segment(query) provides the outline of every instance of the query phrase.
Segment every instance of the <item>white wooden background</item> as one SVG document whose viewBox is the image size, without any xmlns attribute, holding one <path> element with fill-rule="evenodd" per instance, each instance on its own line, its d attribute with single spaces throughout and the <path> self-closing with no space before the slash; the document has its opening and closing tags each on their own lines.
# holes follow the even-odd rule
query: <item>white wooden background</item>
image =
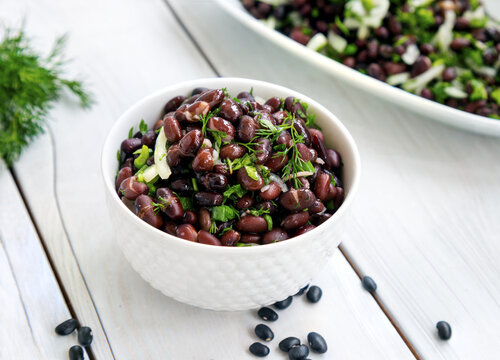
<svg viewBox="0 0 500 360">
<path fill-rule="evenodd" d="M 77 342 L 75 336 L 57 337 L 52 328 L 73 312 L 81 323 L 93 327 L 95 338 L 90 356 L 96 359 L 253 359 L 246 349 L 256 339 L 251 330 L 259 322 L 254 312 L 219 313 L 197 309 L 170 300 L 151 288 L 131 269 L 114 242 L 113 230 L 108 223 L 99 168 L 101 145 L 114 120 L 132 103 L 155 90 L 183 80 L 215 76 L 238 76 L 266 80 L 294 88 L 320 101 L 342 119 L 359 144 L 363 167 L 362 184 L 342 247 L 327 268 L 313 281 L 324 289 L 324 299 L 314 306 L 298 298 L 273 326 L 277 339 L 271 343 L 271 359 L 285 358 L 277 349 L 278 340 L 292 334 L 303 338 L 310 331 L 322 332 L 329 344 L 329 353 L 311 358 L 336 359 L 496 359 L 499 353 L 500 243 L 500 141 L 449 128 L 370 97 L 316 70 L 243 27 L 209 0 L 73 0 L 5 0 L 0 3 L 0 21 L 13 26 L 26 17 L 26 28 L 37 48 L 46 51 L 57 36 L 69 33 L 68 57 L 72 58 L 67 74 L 84 76 L 97 101 L 90 111 L 83 111 L 65 100 L 52 111 L 48 132 L 34 143 L 12 170 L 0 169 L 0 359 L 64 359 L 69 346 Z M 437 339 L 434 325 L 439 320 L 448 320 L 453 328 L 453 338 L 446 343 Z M 376 299 L 362 289 L 357 275 L 368 274 L 378 282 Z M 24 197 L 40 236 L 40 240 L 18 192 Z"/>
</svg>

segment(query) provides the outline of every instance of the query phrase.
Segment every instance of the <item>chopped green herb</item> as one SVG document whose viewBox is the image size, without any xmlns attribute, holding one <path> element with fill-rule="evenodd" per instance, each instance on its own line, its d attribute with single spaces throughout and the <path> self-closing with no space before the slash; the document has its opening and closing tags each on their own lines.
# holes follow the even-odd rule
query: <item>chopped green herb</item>
<svg viewBox="0 0 500 360">
<path fill-rule="evenodd" d="M 237 217 L 239 217 L 239 212 L 233 206 L 229 205 L 219 205 L 221 206 L 216 206 L 212 207 L 212 214 L 211 216 L 212 220 L 216 220 L 219 221 L 224 222 L 235 219 Z"/>
<path fill-rule="evenodd" d="M 241 184 L 237 184 L 230 187 L 223 193 L 224 198 L 226 199 L 230 198 L 233 194 L 240 198 L 247 193 L 247 190 L 242 187 Z"/>
<path fill-rule="evenodd" d="M 500 88 L 497 88 L 491 92 L 490 96 L 499 106 L 500 104 Z"/>
<path fill-rule="evenodd" d="M 193 189 L 195 192 L 199 191 L 198 185 L 196 179 L 194 177 L 190 180 L 192 180 Z"/>
<path fill-rule="evenodd" d="M 182 206 L 185 211 L 192 210 L 192 211 L 196 209 L 195 208 L 193 204 L 193 200 L 189 197 L 182 197 L 178 196 L 180 202 Z"/>
<path fill-rule="evenodd" d="M 266 220 L 268 227 L 268 231 L 271 231 L 273 228 L 273 222 L 272 217 L 268 214 L 264 214 L 264 219 Z"/>
<path fill-rule="evenodd" d="M 129 139 L 133 137 L 134 133 L 134 127 L 132 126 L 129 131 L 128 136 Z"/>
<path fill-rule="evenodd" d="M 214 220 L 211 224 L 210 229 L 209 227 L 209 231 L 212 235 L 213 234 L 217 233 L 217 226 Z"/>
<path fill-rule="evenodd" d="M 261 216 L 265 214 L 269 214 L 269 210 L 267 209 L 262 208 L 260 209 L 250 209 L 246 211 L 251 215 L 256 216 Z"/>
<path fill-rule="evenodd" d="M 473 79 L 469 81 L 469 83 L 472 87 L 472 92 L 470 95 L 470 100 L 473 101 L 482 100 L 486 100 L 488 96 L 486 89 L 484 85 L 480 80 Z"/>
<path fill-rule="evenodd" d="M 138 157 L 134 160 L 134 164 L 136 168 L 140 168 L 144 166 L 146 163 L 146 162 L 150 155 L 149 148 L 145 145 L 143 145 L 140 151 L 140 153 Z"/>
<path fill-rule="evenodd" d="M 246 165 L 245 168 L 245 169 L 247 173 L 250 178 L 257 181 L 260 179 L 259 174 L 256 168 L 253 166 Z"/>
</svg>

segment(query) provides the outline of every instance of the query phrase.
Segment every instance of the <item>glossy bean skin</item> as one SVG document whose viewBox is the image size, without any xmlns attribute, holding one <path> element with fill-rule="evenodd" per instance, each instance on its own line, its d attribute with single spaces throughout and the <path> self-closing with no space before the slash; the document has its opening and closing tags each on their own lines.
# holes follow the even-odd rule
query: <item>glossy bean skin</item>
<svg viewBox="0 0 500 360">
<path fill-rule="evenodd" d="M 186 98 L 185 96 L 180 95 L 174 97 L 167 102 L 164 108 L 164 112 L 167 113 L 174 111 L 181 105 Z"/>
<path fill-rule="evenodd" d="M 286 148 L 289 148 L 293 146 L 293 142 L 289 131 L 287 130 L 281 132 L 276 141 L 276 142 L 278 145 L 283 144 L 285 144 Z"/>
<path fill-rule="evenodd" d="M 152 149 L 154 148 L 157 136 L 156 132 L 152 130 L 149 130 L 143 135 L 141 139 L 142 145 L 145 145 Z"/>
<path fill-rule="evenodd" d="M 120 188 L 121 183 L 126 179 L 132 177 L 133 173 L 132 172 L 132 168 L 130 167 L 125 167 L 121 168 L 116 178 L 115 185 L 116 190 L 118 191 Z"/>
<path fill-rule="evenodd" d="M 202 134 L 201 130 L 196 129 L 188 132 L 179 142 L 179 149 L 182 156 L 194 156 L 197 152 L 203 142 L 204 138 L 203 134 Z"/>
<path fill-rule="evenodd" d="M 198 97 L 196 101 L 198 102 L 200 101 L 208 103 L 208 104 L 210 108 L 214 108 L 216 106 L 221 103 L 224 98 L 224 92 L 220 89 L 213 89 L 215 90 L 211 90 L 204 93 Z"/>
<path fill-rule="evenodd" d="M 318 199 L 322 200 L 320 201 L 325 201 L 327 198 L 329 190 L 329 185 L 331 184 L 331 180 L 330 175 L 326 174 L 325 172 L 321 172 L 318 176 L 316 180 L 314 188 L 314 192 Z"/>
<path fill-rule="evenodd" d="M 158 188 L 156 192 L 156 201 L 158 204 L 162 204 L 161 211 L 165 213 L 167 216 L 173 220 L 179 220 L 183 218 L 184 214 L 184 210 L 177 195 L 175 195 L 173 191 L 168 188 Z"/>
<path fill-rule="evenodd" d="M 344 200 L 344 189 L 340 187 L 336 187 L 336 192 L 334 200 L 334 205 L 336 211 L 342 204 Z"/>
<path fill-rule="evenodd" d="M 291 214 L 285 217 L 281 223 L 281 226 L 286 230 L 293 230 L 301 227 L 307 223 L 309 219 L 309 213 L 307 212 L 298 212 L 300 213 Z"/>
<path fill-rule="evenodd" d="M 257 234 L 250 234 L 246 233 L 248 234 L 242 234 L 240 240 L 241 243 L 250 244 L 256 244 L 260 243 L 261 239 L 261 236 Z"/>
<path fill-rule="evenodd" d="M 177 179 L 171 182 L 170 186 L 170 189 L 177 193 L 181 195 L 189 195 L 190 193 L 193 189 L 191 180 L 186 178 L 180 178 L 182 179 Z"/>
<path fill-rule="evenodd" d="M 280 195 L 281 191 L 281 187 L 274 181 L 273 181 L 269 183 L 268 187 L 265 191 L 261 191 L 260 195 L 262 199 L 267 200 L 272 200 L 276 198 Z"/>
<path fill-rule="evenodd" d="M 170 167 L 176 167 L 180 165 L 182 158 L 182 154 L 178 143 L 176 143 L 169 147 L 167 154 L 167 162 Z"/>
<path fill-rule="evenodd" d="M 318 226 L 320 225 L 329 219 L 332 215 L 328 213 L 323 213 L 325 214 L 317 215 L 319 214 L 314 214 L 311 218 L 311 219 L 316 226 Z"/>
<path fill-rule="evenodd" d="M 204 244 L 217 246 L 221 246 L 222 245 L 220 240 L 216 237 L 208 232 L 204 230 L 200 230 L 198 233 L 198 237 L 197 238 L 198 242 Z"/>
<path fill-rule="evenodd" d="M 270 158 L 271 152 L 272 149 L 270 140 L 266 138 L 261 138 L 257 140 L 256 152 L 257 156 L 257 164 L 264 164 Z"/>
<path fill-rule="evenodd" d="M 328 161 L 331 167 L 331 168 L 336 169 L 340 168 L 341 164 L 341 159 L 340 154 L 336 151 L 332 149 L 328 149 L 327 152 Z"/>
<path fill-rule="evenodd" d="M 317 154 L 315 150 L 308 147 L 304 144 L 299 142 L 296 146 L 299 153 L 300 158 L 305 161 L 313 161 L 317 158 Z"/>
<path fill-rule="evenodd" d="M 255 207 L 259 210 L 266 210 L 268 211 L 270 215 L 274 215 L 277 211 L 278 210 L 276 205 L 272 204 L 274 203 L 270 201 L 265 201 L 258 203 Z"/>
<path fill-rule="evenodd" d="M 195 242 L 197 241 L 198 234 L 194 226 L 190 224 L 182 224 L 177 227 L 176 234 L 177 237 L 190 241 Z"/>
<path fill-rule="evenodd" d="M 197 95 L 199 96 L 201 94 L 211 90 L 205 87 L 196 87 L 198 88 L 194 88 L 191 93 L 191 96 L 197 98 L 196 94 Z"/>
<path fill-rule="evenodd" d="M 298 236 L 310 231 L 314 229 L 317 226 L 311 225 L 304 225 L 295 232 L 295 236 Z"/>
<path fill-rule="evenodd" d="M 142 147 L 142 143 L 141 139 L 135 138 L 125 139 L 121 144 L 121 148 L 125 153 L 130 155 L 131 154 Z"/>
<path fill-rule="evenodd" d="M 224 118 L 214 116 L 214 117 L 210 118 L 209 122 L 208 123 L 208 128 L 214 130 L 223 132 L 227 135 L 221 139 L 224 142 L 229 142 L 234 139 L 235 135 L 235 129 L 233 125 L 228 120 L 222 119 Z"/>
<path fill-rule="evenodd" d="M 220 115 L 225 119 L 231 122 L 235 122 L 236 121 L 243 115 L 243 112 L 241 108 L 234 100 L 230 99 L 226 99 L 221 103 L 220 110 Z"/>
<path fill-rule="evenodd" d="M 271 112 L 274 113 L 280 110 L 282 103 L 281 99 L 278 97 L 272 97 L 265 102 L 265 106 L 266 105 L 270 106 L 272 110 Z"/>
<path fill-rule="evenodd" d="M 234 159 L 241 158 L 247 151 L 247 150 L 244 146 L 236 144 L 229 144 L 222 146 L 220 150 L 220 158 L 223 159 L 227 158 L 231 160 L 236 160 Z"/>
<path fill-rule="evenodd" d="M 315 332 L 310 332 L 307 336 L 308 342 L 310 347 L 313 352 L 322 354 L 327 352 L 328 347 L 326 342 L 324 338 L 319 334 Z"/>
<path fill-rule="evenodd" d="M 315 195 L 311 190 L 307 189 L 291 189 L 281 195 L 279 201 L 282 206 L 286 209 L 290 211 L 300 211 L 313 205 L 316 199 Z"/>
<path fill-rule="evenodd" d="M 289 237 L 286 231 L 279 227 L 275 227 L 270 231 L 264 234 L 262 238 L 262 244 L 269 244 L 280 241 L 287 240 Z"/>
<path fill-rule="evenodd" d="M 153 130 L 156 131 L 158 130 L 163 126 L 164 122 L 163 117 L 162 119 L 158 119 L 155 123 L 153 127 Z"/>
<path fill-rule="evenodd" d="M 182 220 L 185 224 L 186 223 L 193 225 L 196 225 L 197 223 L 197 216 L 195 212 L 190 210 L 186 211 L 185 210 L 184 215 Z"/>
<path fill-rule="evenodd" d="M 308 210 L 310 214 L 314 214 L 322 212 L 325 208 L 325 206 L 321 200 L 320 199 L 316 199 L 316 200 L 311 207 L 308 208 Z"/>
<path fill-rule="evenodd" d="M 219 206 L 221 205 L 223 201 L 223 197 L 221 194 L 209 192 L 197 192 L 194 196 L 195 202 L 200 206 Z"/>
<path fill-rule="evenodd" d="M 160 214 L 155 213 L 153 205 L 153 199 L 146 195 L 139 195 L 135 201 L 135 211 L 137 216 L 152 226 L 156 228 L 160 228 L 163 224 L 163 220 Z"/>
<path fill-rule="evenodd" d="M 222 245 L 225 246 L 233 246 L 239 241 L 240 237 L 240 233 L 236 231 L 231 229 L 223 234 L 220 239 Z"/>
<path fill-rule="evenodd" d="M 179 141 L 182 137 L 182 129 L 177 119 L 172 116 L 165 116 L 164 120 L 163 129 L 163 130 L 168 141 L 172 143 L 175 142 Z"/>
<path fill-rule="evenodd" d="M 201 184 L 208 190 L 215 191 L 221 191 L 225 189 L 228 185 L 228 181 L 227 177 L 221 174 L 215 173 L 206 173 L 202 178 Z"/>
<path fill-rule="evenodd" d="M 243 210 L 252 207 L 254 203 L 254 199 L 251 195 L 245 194 L 247 195 L 243 195 L 236 203 L 236 208 Z"/>
<path fill-rule="evenodd" d="M 304 121 L 300 119 L 296 119 L 294 122 L 294 127 L 297 131 L 303 138 L 304 143 L 307 147 L 311 145 L 311 136 L 309 132 L 309 131 L 305 125 Z"/>
<path fill-rule="evenodd" d="M 259 112 L 255 114 L 254 119 L 257 123 L 264 120 L 268 121 L 274 125 L 276 125 L 276 120 L 271 113 L 264 109 Z"/>
<path fill-rule="evenodd" d="M 198 216 L 199 220 L 200 227 L 202 230 L 209 231 L 210 228 L 212 224 L 211 215 L 209 210 L 205 208 L 202 208 L 199 212 Z"/>
<path fill-rule="evenodd" d="M 249 93 L 251 92 L 244 91 L 242 92 L 240 92 L 237 96 L 238 99 L 245 99 L 247 101 L 255 101 L 255 99 L 252 94 Z"/>
<path fill-rule="evenodd" d="M 259 190 L 264 186 L 264 182 L 261 176 L 259 174 L 258 176 L 258 180 L 254 180 L 248 175 L 247 170 L 243 167 L 243 168 L 239 169 L 237 173 L 237 175 L 238 183 L 242 185 L 241 186 L 247 190 L 251 191 L 255 191 Z"/>
<path fill-rule="evenodd" d="M 175 222 L 168 220 L 166 221 L 164 221 L 164 224 L 161 230 L 171 235 L 177 236 L 177 230 L 178 226 Z"/>
<path fill-rule="evenodd" d="M 237 134 L 240 140 L 244 142 L 250 142 L 255 136 L 256 132 L 259 127 L 258 123 L 251 117 L 247 115 L 244 115 L 240 120 L 240 122 L 238 128 Z"/>
<path fill-rule="evenodd" d="M 225 176 L 229 176 L 230 174 L 228 166 L 225 164 L 216 164 L 214 167 L 214 171 L 217 173 L 221 174 Z"/>
<path fill-rule="evenodd" d="M 175 112 L 175 117 L 178 121 L 183 122 L 198 122 L 201 116 L 206 116 L 210 109 L 210 105 L 204 101 L 197 101 L 192 104 L 185 104 L 178 108 Z"/>
<path fill-rule="evenodd" d="M 325 167 L 328 169 L 331 168 L 330 160 L 328 156 L 327 150 L 324 143 L 317 134 L 314 134 L 314 136 L 312 136 L 312 144 L 314 148 L 317 152 L 317 156 L 322 159 L 325 163 Z"/>
<path fill-rule="evenodd" d="M 197 153 L 192 163 L 192 167 L 194 171 L 199 172 L 205 172 L 212 171 L 214 164 L 214 160 L 213 156 L 214 148 L 201 148 Z"/>
<path fill-rule="evenodd" d="M 119 188 L 119 192 L 126 198 L 130 200 L 135 200 L 138 196 L 147 194 L 149 191 L 147 185 L 137 181 L 137 176 L 132 176 L 122 181 Z"/>
<path fill-rule="evenodd" d="M 262 233 L 267 231 L 268 225 L 266 220 L 261 216 L 247 215 L 240 218 L 236 224 L 237 229 L 243 232 L 249 232 Z"/>
<path fill-rule="evenodd" d="M 289 158 L 288 155 L 279 155 L 275 153 L 272 153 L 269 158 L 265 163 L 264 165 L 269 168 L 272 172 L 277 172 L 283 168 L 286 164 L 287 163 Z"/>
<path fill-rule="evenodd" d="M 274 118 L 277 125 L 281 125 L 285 119 L 286 119 L 290 116 L 289 115 L 286 111 L 278 111 L 274 113 L 273 114 L 273 118 Z"/>
</svg>

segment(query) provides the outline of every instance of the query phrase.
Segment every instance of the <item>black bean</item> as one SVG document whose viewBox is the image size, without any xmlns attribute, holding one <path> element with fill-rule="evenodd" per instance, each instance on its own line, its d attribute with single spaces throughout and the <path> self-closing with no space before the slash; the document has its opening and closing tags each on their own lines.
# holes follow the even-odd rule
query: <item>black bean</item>
<svg viewBox="0 0 500 360">
<path fill-rule="evenodd" d="M 300 289 L 294 296 L 300 296 L 308 289 L 309 285 L 308 283 L 307 285 Z"/>
<path fill-rule="evenodd" d="M 69 350 L 69 359 L 72 360 L 83 360 L 84 358 L 84 354 L 83 349 L 82 347 L 78 345 L 73 345 Z"/>
<path fill-rule="evenodd" d="M 68 335 L 72 333 L 78 326 L 78 321 L 75 319 L 69 319 L 56 326 L 55 331 L 58 335 Z"/>
<path fill-rule="evenodd" d="M 255 328 L 255 332 L 256 336 L 263 340 L 267 342 L 271 341 L 274 337 L 274 333 L 273 332 L 267 325 L 263 324 L 258 324 Z"/>
<path fill-rule="evenodd" d="M 179 107 L 186 98 L 187 97 L 183 96 L 179 95 L 181 96 L 177 96 L 169 100 L 166 104 L 164 110 L 165 113 L 170 113 L 168 112 L 174 111 Z"/>
<path fill-rule="evenodd" d="M 93 337 L 92 329 L 90 327 L 84 326 L 78 330 L 78 342 L 83 346 L 88 346 L 92 343 Z"/>
<path fill-rule="evenodd" d="M 194 196 L 195 201 L 198 205 L 203 206 L 217 206 L 221 205 L 223 200 L 223 196 L 221 194 L 208 192 L 197 192 Z"/>
<path fill-rule="evenodd" d="M 368 276 L 364 276 L 362 279 L 362 284 L 364 289 L 370 292 L 375 292 L 377 288 L 377 284 L 375 282 L 372 278 Z"/>
<path fill-rule="evenodd" d="M 268 355 L 270 351 L 268 347 L 266 345 L 256 342 L 251 345 L 250 344 L 249 350 L 252 354 L 258 357 L 264 357 Z"/>
<path fill-rule="evenodd" d="M 291 304 L 293 300 L 293 298 L 294 297 L 290 296 L 285 299 L 281 301 L 276 302 L 273 306 L 278 309 L 281 310 L 288 308 Z"/>
<path fill-rule="evenodd" d="M 209 90 L 208 88 L 202 87 L 197 87 L 192 90 L 191 95 L 192 96 L 198 95 Z"/>
<path fill-rule="evenodd" d="M 284 352 L 288 353 L 288 352 L 292 347 L 301 345 L 300 344 L 300 340 L 298 338 L 294 337 L 288 337 L 284 339 L 279 343 L 279 349 L 283 351 Z"/>
<path fill-rule="evenodd" d="M 445 321 L 439 321 L 438 323 L 437 321 L 436 327 L 438 331 L 438 336 L 443 340 L 448 340 L 450 339 L 452 335 L 452 331 L 451 327 L 449 323 Z"/>
<path fill-rule="evenodd" d="M 309 345 L 312 351 L 321 354 L 326 352 L 328 348 L 325 339 L 319 334 L 315 332 L 310 332 L 307 337 Z"/>
<path fill-rule="evenodd" d="M 121 144 L 121 150 L 122 150 L 127 154 L 131 154 L 142 146 L 142 140 L 137 138 L 132 138 L 128 139 L 125 139 Z"/>
<path fill-rule="evenodd" d="M 309 302 L 314 303 L 316 303 L 321 299 L 322 295 L 322 291 L 320 287 L 316 286 L 311 286 L 308 291 L 306 295 L 307 298 Z"/>
<path fill-rule="evenodd" d="M 291 348 L 288 353 L 289 357 L 290 360 L 305 360 L 306 358 L 309 354 L 309 348 L 305 345 L 299 345 Z"/>
<path fill-rule="evenodd" d="M 279 317 L 277 313 L 273 310 L 268 307 L 261 307 L 263 308 L 259 309 L 258 314 L 259 317 L 266 321 L 276 321 L 278 318 Z"/>
<path fill-rule="evenodd" d="M 228 180 L 227 177 L 221 174 L 215 173 L 208 173 L 203 176 L 202 181 L 203 186 L 208 190 L 216 191 L 220 191 L 226 188 L 228 184 Z"/>
</svg>

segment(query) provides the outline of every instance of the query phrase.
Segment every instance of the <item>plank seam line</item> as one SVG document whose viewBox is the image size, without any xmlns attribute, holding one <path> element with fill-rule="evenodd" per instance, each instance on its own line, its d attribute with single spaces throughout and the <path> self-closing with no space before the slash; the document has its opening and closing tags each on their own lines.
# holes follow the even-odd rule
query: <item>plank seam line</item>
<svg viewBox="0 0 500 360">
<path fill-rule="evenodd" d="M 177 22 L 182 29 L 191 41 L 192 43 L 212 70 L 217 76 L 217 77 L 221 77 L 221 75 L 207 55 L 203 50 L 194 37 L 184 24 L 170 3 L 169 0 L 163 0 L 166 5 L 169 9 Z"/>
<path fill-rule="evenodd" d="M 109 348 L 113 359 L 116 359 L 111 345 L 109 341 L 109 338 L 105 329 L 99 312 L 94 299 L 91 293 L 85 277 L 84 276 L 79 262 L 74 249 L 68 232 L 65 223 L 62 213 L 59 199 L 57 191 L 57 168 L 56 145 L 52 129 L 49 124 L 47 125 L 50 142 L 51 142 L 53 151 L 52 150 L 53 166 L 53 192 L 58 214 L 63 228 L 64 233 L 76 263 L 89 297 L 91 299 L 92 305 L 94 309 Z M 94 355 L 91 347 L 86 347 L 90 359 L 95 360 L 95 355 Z"/>
<path fill-rule="evenodd" d="M 15 284 L 18 291 L 18 296 L 20 300 L 23 310 L 25 316 L 29 327 L 31 336 L 39 354 L 41 355 L 40 353 L 40 349 L 36 340 L 31 323 L 24 300 L 21 294 L 21 291 L 18 280 L 13 267 L 12 264 L 10 257 L 6 248 L 0 236 L 0 244 L 4 251 L 6 259 L 7 259 L 7 263 L 11 272 Z"/>
<path fill-rule="evenodd" d="M 393 327 L 409 349 L 412 354 L 417 360 L 421 360 L 423 359 L 418 352 L 414 346 L 408 338 L 403 330 L 397 323 L 391 313 L 380 298 L 378 297 L 376 293 L 370 293 L 373 298 L 381 310 L 388 319 Z M 360 280 L 361 280 L 363 276 L 361 272 L 355 264 L 353 260 L 348 256 L 347 252 L 343 249 L 342 245 L 339 245 L 339 250 Z"/>
<path fill-rule="evenodd" d="M 397 324 L 386 307 L 385 306 L 380 299 L 372 294 L 375 301 L 381 310 L 388 319 L 398 334 L 404 342 L 410 351 L 417 360 L 421 360 L 420 356 L 413 345 L 411 343 L 402 330 Z M 165 4 L 170 10 L 181 27 L 208 64 L 215 73 L 220 77 L 222 76 L 199 44 L 191 33 L 184 24 L 176 12 L 173 8 L 168 0 L 164 0 Z M 348 257 L 340 245 L 339 247 L 340 251 L 350 266 L 354 271 L 360 280 L 362 277 L 360 271 L 356 268 L 352 260 Z"/>
</svg>

